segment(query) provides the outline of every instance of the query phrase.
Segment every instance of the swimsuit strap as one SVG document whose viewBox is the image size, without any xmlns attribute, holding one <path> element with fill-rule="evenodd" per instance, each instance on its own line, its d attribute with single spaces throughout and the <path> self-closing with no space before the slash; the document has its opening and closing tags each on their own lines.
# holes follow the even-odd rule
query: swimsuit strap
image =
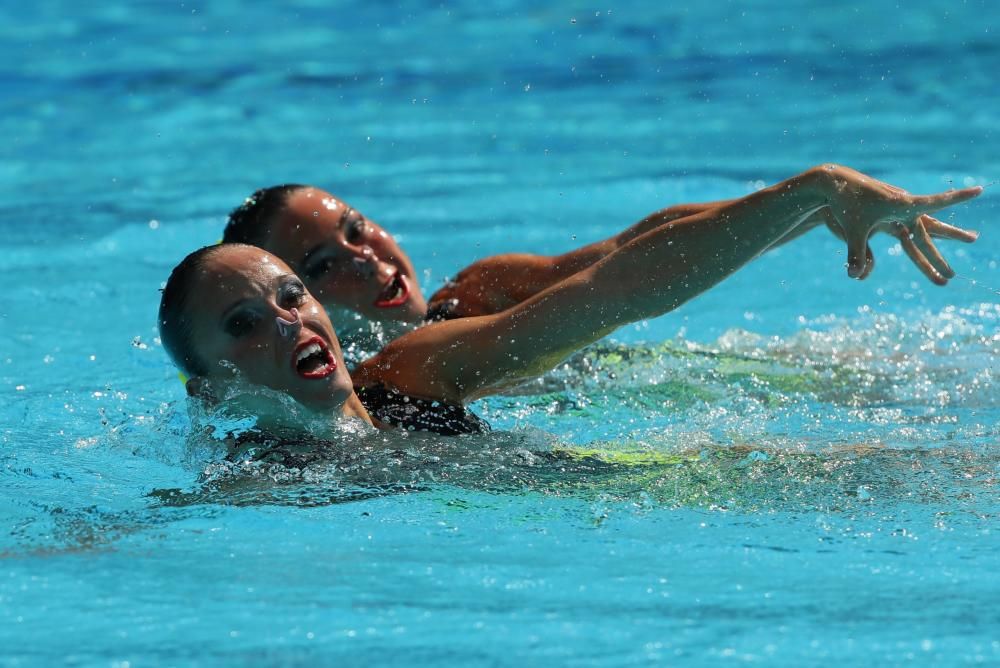
<svg viewBox="0 0 1000 668">
<path fill-rule="evenodd" d="M 455 310 L 459 303 L 458 299 L 453 298 L 438 303 L 429 307 L 424 319 L 425 322 L 433 322 L 449 320 L 458 318 L 455 312 Z"/>
</svg>

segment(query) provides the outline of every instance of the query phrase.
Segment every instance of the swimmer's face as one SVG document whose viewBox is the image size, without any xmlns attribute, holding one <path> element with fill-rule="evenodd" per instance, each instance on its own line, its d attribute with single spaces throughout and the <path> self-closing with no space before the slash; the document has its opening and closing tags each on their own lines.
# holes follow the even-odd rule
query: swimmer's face
<svg viewBox="0 0 1000 668">
<path fill-rule="evenodd" d="M 292 193 L 280 218 L 273 225 L 262 247 L 285 260 L 302 279 L 311 293 L 324 305 L 348 308 L 373 320 L 407 322 L 420 322 L 428 308 L 415 279 L 415 271 L 411 261 L 389 234 L 353 208 L 324 191 L 313 188 L 304 188 Z"/>
<path fill-rule="evenodd" d="M 285 263 L 263 250 L 244 246 L 223 247 L 208 258 L 192 287 L 191 302 L 192 335 L 199 356 L 209 367 L 208 379 L 211 385 L 225 386 L 236 379 L 284 392 L 314 411 L 338 410 L 353 393 L 351 379 L 344 365 L 338 340 L 325 311 Z"/>
</svg>

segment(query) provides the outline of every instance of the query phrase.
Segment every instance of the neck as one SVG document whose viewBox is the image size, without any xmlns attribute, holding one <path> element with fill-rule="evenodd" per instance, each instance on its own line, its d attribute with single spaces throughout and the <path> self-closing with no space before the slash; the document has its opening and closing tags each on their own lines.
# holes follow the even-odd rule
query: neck
<svg viewBox="0 0 1000 668">
<path fill-rule="evenodd" d="M 373 420 L 356 394 L 352 391 L 350 396 L 345 403 L 340 414 L 347 417 L 358 417 L 368 424 L 373 425 Z"/>
<path fill-rule="evenodd" d="M 367 424 L 376 426 L 358 396 L 353 391 L 339 409 L 314 411 L 303 406 L 304 413 L 292 418 L 286 412 L 274 413 L 257 412 L 257 426 L 263 431 L 272 435 L 293 440 L 303 433 L 309 433 L 322 439 L 324 434 L 332 438 L 337 431 L 337 422 L 343 418 L 358 418 Z"/>
</svg>

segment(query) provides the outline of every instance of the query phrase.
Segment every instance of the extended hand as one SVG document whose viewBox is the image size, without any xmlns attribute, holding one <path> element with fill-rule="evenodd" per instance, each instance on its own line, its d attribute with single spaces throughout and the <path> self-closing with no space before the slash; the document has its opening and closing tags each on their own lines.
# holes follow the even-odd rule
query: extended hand
<svg viewBox="0 0 1000 668">
<path fill-rule="evenodd" d="M 934 195 L 918 196 L 845 167 L 829 165 L 817 169 L 823 176 L 822 182 L 830 203 L 830 210 L 848 246 L 848 275 L 862 280 L 870 273 L 875 260 L 867 241 L 875 231 L 885 231 L 898 238 L 904 250 L 917 267 L 935 284 L 945 285 L 955 274 L 935 245 L 933 239 L 940 238 L 971 242 L 979 238 L 976 233 L 946 224 L 929 215 L 944 208 L 974 198 L 982 192 L 981 187 L 954 190 Z"/>
</svg>

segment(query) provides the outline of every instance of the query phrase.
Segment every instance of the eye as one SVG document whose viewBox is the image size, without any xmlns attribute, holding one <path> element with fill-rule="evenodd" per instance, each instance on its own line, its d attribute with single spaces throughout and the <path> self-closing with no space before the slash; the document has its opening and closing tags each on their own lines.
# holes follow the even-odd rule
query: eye
<svg viewBox="0 0 1000 668">
<path fill-rule="evenodd" d="M 242 311 L 232 315 L 225 321 L 224 328 L 227 333 L 234 338 L 241 338 L 251 333 L 256 325 L 260 320 L 259 314 L 251 311 Z"/>
<path fill-rule="evenodd" d="M 279 293 L 279 301 L 282 307 L 289 308 L 301 305 L 304 301 L 307 293 L 303 284 L 297 279 L 293 279 L 282 286 Z"/>
<path fill-rule="evenodd" d="M 357 244 L 365 237 L 368 231 L 368 224 L 366 220 L 358 214 L 355 213 L 350 220 L 346 222 L 344 230 L 345 239 L 348 243 Z"/>
</svg>

